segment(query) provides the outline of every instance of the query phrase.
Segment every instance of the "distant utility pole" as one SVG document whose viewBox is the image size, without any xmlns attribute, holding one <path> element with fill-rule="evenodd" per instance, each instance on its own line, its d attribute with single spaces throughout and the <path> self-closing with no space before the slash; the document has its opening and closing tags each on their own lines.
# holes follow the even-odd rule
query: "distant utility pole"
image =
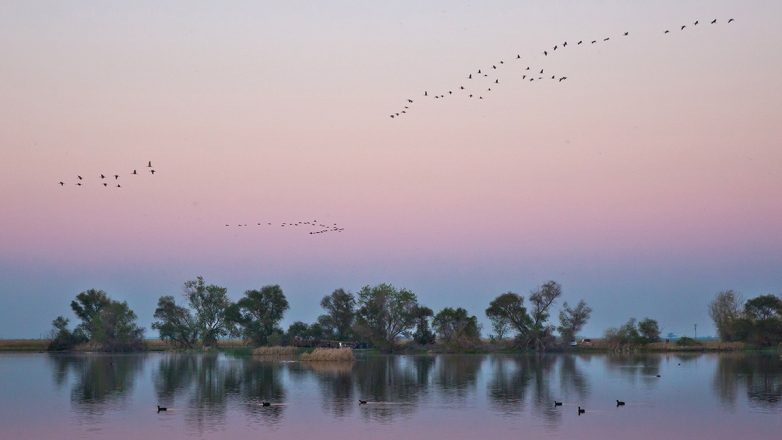
<svg viewBox="0 0 782 440">
<path fill-rule="evenodd" d="M 697 339 L 697 324 L 698 323 L 694 324 L 694 339 Z"/>
</svg>

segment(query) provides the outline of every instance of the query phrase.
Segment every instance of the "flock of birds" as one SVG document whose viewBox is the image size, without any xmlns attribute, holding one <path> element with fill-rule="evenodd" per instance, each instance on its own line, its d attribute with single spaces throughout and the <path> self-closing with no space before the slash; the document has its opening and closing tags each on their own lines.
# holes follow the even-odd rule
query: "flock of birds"
<svg viewBox="0 0 782 440">
<path fill-rule="evenodd" d="M 120 174 L 108 174 L 100 173 L 98 182 L 104 187 L 122 188 L 120 181 L 119 183 Z M 77 175 L 74 185 L 78 187 L 86 187 L 87 182 L 82 175 Z M 154 175 L 156 171 L 153 167 L 151 161 L 149 161 L 146 167 L 151 175 Z M 137 169 L 132 169 L 134 170 L 128 174 L 132 175 L 138 175 L 140 174 Z M 59 181 L 58 184 L 63 188 L 67 183 L 63 181 Z M 113 176 L 114 180 L 111 179 Z"/>
<path fill-rule="evenodd" d="M 323 234 L 333 232 L 340 232 L 344 231 L 344 227 L 340 227 L 335 223 L 328 225 L 317 220 L 302 220 L 304 221 L 290 222 L 280 222 L 278 227 L 285 228 L 311 228 L 309 229 L 318 228 L 307 232 L 310 235 Z M 255 226 L 258 227 L 272 227 L 278 225 L 271 222 L 257 222 Z M 252 226 L 251 224 L 241 223 L 236 225 L 225 224 L 225 227 L 243 227 L 241 228 Z"/>
<path fill-rule="evenodd" d="M 568 79 L 567 76 L 546 72 L 544 68 L 534 67 L 521 62 L 522 58 L 519 53 L 511 58 L 513 62 L 506 63 L 505 60 L 500 60 L 488 67 L 476 69 L 477 71 L 468 73 L 465 77 L 467 82 L 455 87 L 436 93 L 429 93 L 428 89 L 423 92 L 423 98 L 442 99 L 455 96 L 461 96 L 470 99 L 482 100 L 486 97 L 501 84 L 499 71 L 513 64 L 523 67 L 510 73 L 521 75 L 521 79 L 531 83 L 538 81 L 547 80 L 560 83 Z M 610 41 L 610 35 L 598 39 L 586 40 L 579 40 L 570 44 L 566 41 L 553 45 L 553 47 L 544 49 L 541 53 L 545 57 L 553 55 L 559 48 L 559 52 L 568 47 L 593 45 Z M 402 108 L 390 114 L 390 118 L 395 119 L 408 115 L 415 100 L 408 97 Z M 623 38 L 629 36 L 631 32 L 627 31 L 621 34 Z M 712 25 L 719 23 L 716 18 L 708 22 Z M 698 26 L 701 20 L 695 20 L 691 25 Z M 680 31 L 687 29 L 687 25 L 680 25 Z M 729 18 L 726 23 L 733 23 L 735 19 Z M 662 34 L 669 34 L 671 29 L 666 29 Z M 480 80 L 485 80 L 481 84 Z M 488 80 L 488 85 L 484 82 Z"/>
</svg>

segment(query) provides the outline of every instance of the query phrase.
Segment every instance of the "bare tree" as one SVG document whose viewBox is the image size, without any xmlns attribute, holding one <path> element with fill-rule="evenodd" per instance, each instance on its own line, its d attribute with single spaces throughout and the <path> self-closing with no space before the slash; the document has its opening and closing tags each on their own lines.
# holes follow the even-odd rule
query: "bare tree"
<svg viewBox="0 0 782 440">
<path fill-rule="evenodd" d="M 735 329 L 734 324 L 741 315 L 741 308 L 742 300 L 741 295 L 733 290 L 726 290 L 718 293 L 709 306 L 709 313 L 716 327 L 721 340 L 726 341 L 730 341 L 735 339 Z"/>
</svg>

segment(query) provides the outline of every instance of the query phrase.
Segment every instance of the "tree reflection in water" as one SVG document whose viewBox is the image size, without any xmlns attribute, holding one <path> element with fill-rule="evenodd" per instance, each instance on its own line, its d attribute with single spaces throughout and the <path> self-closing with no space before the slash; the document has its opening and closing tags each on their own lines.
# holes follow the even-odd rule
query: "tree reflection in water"
<svg viewBox="0 0 782 440">
<path fill-rule="evenodd" d="M 663 357 L 658 354 L 609 354 L 604 356 L 606 369 L 618 372 L 620 376 L 635 384 L 640 380 L 644 383 L 651 386 L 657 384 L 659 381 L 660 368 Z"/>
<path fill-rule="evenodd" d="M 134 355 L 79 354 L 51 354 L 48 358 L 52 365 L 55 383 L 59 386 L 64 385 L 70 372 L 75 378 L 70 392 L 71 400 L 77 412 L 85 417 L 100 416 L 108 410 L 124 407 L 126 398 L 133 388 L 135 378 L 141 370 L 145 360 L 144 356 Z"/>
<path fill-rule="evenodd" d="M 735 406 L 737 398 L 742 389 L 746 394 L 750 405 L 762 409 L 771 409 L 779 407 L 782 400 L 782 356 L 775 354 L 768 354 L 748 356 L 740 353 L 719 354 L 713 382 L 715 391 L 724 404 L 731 407 Z"/>
</svg>

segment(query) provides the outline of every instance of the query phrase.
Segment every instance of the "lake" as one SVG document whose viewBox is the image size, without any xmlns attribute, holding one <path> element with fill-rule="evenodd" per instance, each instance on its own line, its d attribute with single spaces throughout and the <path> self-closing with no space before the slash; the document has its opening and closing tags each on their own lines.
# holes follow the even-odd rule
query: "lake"
<svg viewBox="0 0 782 440">
<path fill-rule="evenodd" d="M 396 356 L 367 355 L 350 364 L 280 362 L 223 354 L 156 353 L 121 355 L 95 354 L 0 354 L 0 439 L 183 439 L 187 438 L 340 439 L 484 439 L 509 438 L 594 439 L 619 438 L 644 439 L 782 439 L 782 359 L 779 354 L 745 354 L 543 355 L 470 355 Z M 577 415 L 578 405 L 586 408 L 586 414 Z M 158 403 L 169 410 L 156 413 Z M 617 408 L 616 399 L 627 403 Z M 564 402 L 555 408 L 554 400 Z"/>
</svg>

